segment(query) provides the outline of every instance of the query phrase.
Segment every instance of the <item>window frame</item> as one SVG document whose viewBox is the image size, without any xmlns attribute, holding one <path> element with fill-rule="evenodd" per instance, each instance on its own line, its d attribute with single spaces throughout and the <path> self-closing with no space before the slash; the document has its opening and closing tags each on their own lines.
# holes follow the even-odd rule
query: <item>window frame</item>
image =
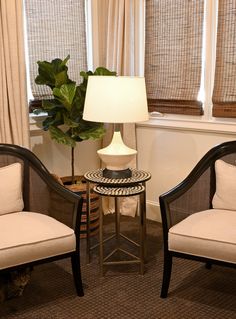
<svg viewBox="0 0 236 319">
<path fill-rule="evenodd" d="M 236 118 L 221 118 L 212 116 L 212 95 L 214 83 L 214 75 L 216 55 L 217 20 L 218 4 L 218 0 L 205 0 L 204 26 L 203 45 L 203 57 L 204 55 L 202 78 L 202 86 L 201 91 L 204 87 L 205 97 L 203 103 L 204 114 L 199 116 L 193 115 L 166 114 L 157 112 L 151 112 L 149 121 L 137 124 L 137 126 L 156 127 L 176 129 L 181 130 L 181 129 L 195 131 L 203 131 L 221 133 L 236 133 Z"/>
<path fill-rule="evenodd" d="M 220 0 L 205 0 L 205 13 L 204 20 L 205 24 L 203 40 L 203 48 L 205 56 L 203 67 L 203 75 L 205 91 L 205 99 L 203 103 L 204 115 L 197 116 L 172 114 L 163 114 L 156 112 L 149 113 L 149 121 L 136 124 L 139 127 L 161 128 L 170 129 L 181 130 L 200 131 L 231 134 L 236 134 L 236 118 L 218 118 L 212 116 L 212 96 L 214 81 L 214 74 L 216 54 L 217 19 L 218 1 Z M 85 4 L 87 45 L 87 62 L 88 68 L 93 69 L 92 56 L 92 29 L 90 13 L 91 9 L 91 0 L 84 0 Z M 43 115 L 30 114 L 30 122 L 33 124 L 38 117 L 42 117 Z M 144 48 L 140 48 L 140 50 L 144 50 Z"/>
</svg>

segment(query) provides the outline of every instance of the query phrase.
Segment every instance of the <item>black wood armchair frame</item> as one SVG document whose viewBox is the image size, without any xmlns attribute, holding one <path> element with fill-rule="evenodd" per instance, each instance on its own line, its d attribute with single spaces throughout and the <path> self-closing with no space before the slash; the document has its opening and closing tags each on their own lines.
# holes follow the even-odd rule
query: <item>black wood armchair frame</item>
<svg viewBox="0 0 236 319">
<path fill-rule="evenodd" d="M 80 261 L 80 229 L 82 205 L 83 199 L 69 190 L 65 188 L 56 181 L 42 163 L 30 150 L 16 145 L 6 144 L 0 144 L 0 167 L 17 162 L 21 162 L 23 169 L 23 189 L 24 211 L 38 212 L 52 217 L 65 224 L 74 230 L 76 238 L 76 249 L 72 252 L 34 261 L 20 265 L 4 269 L 1 269 L 1 272 L 8 271 L 23 267 L 30 266 L 69 257 L 71 258 L 72 269 L 75 287 L 78 296 L 84 296 L 81 276 Z"/>
<path fill-rule="evenodd" d="M 235 164 L 236 162 L 236 141 L 230 141 L 217 145 L 205 154 L 205 155 L 197 164 L 187 177 L 182 182 L 172 189 L 159 197 L 161 211 L 163 231 L 164 249 L 164 257 L 163 278 L 161 292 L 161 298 L 167 298 L 171 275 L 173 257 L 189 259 L 200 261 L 206 263 L 206 267 L 210 268 L 212 264 L 216 264 L 228 266 L 236 268 L 235 264 L 187 254 L 171 251 L 168 248 L 168 233 L 170 228 L 188 216 L 194 213 L 212 208 L 212 199 L 214 195 L 216 187 L 215 176 L 215 161 L 221 159 L 228 163 Z"/>
</svg>

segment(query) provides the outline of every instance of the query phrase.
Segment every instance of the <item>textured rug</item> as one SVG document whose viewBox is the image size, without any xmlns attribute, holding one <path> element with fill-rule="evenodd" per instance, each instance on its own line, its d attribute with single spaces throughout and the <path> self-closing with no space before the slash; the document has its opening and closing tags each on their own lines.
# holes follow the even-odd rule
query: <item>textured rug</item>
<svg viewBox="0 0 236 319">
<path fill-rule="evenodd" d="M 85 255 L 85 240 L 82 240 L 81 248 L 82 260 L 82 273 L 84 285 L 85 296 L 81 298 L 76 296 L 71 273 L 70 260 L 66 260 L 36 267 L 32 273 L 30 282 L 26 287 L 22 296 L 14 299 L 9 300 L 0 305 L 0 318 L 51 319 L 71 318 L 75 319 L 79 318 L 90 319 L 94 318 L 105 319 L 125 318 L 130 319 L 134 318 L 151 319 L 170 319 L 174 318 L 189 319 L 236 319 L 236 274 L 235 269 L 215 266 L 210 270 L 206 269 L 203 264 L 185 260 L 174 260 L 171 282 L 168 299 L 159 298 L 162 276 L 162 263 L 163 259 L 162 244 L 162 232 L 160 224 L 149 221 L 147 225 L 147 262 L 145 266 L 145 272 L 143 276 L 139 274 L 137 265 L 109 266 L 106 270 L 105 277 L 99 275 L 98 252 L 94 249 L 91 263 L 87 266 Z M 137 220 L 123 216 L 121 226 L 123 233 L 135 239 L 138 235 Z M 105 233 L 109 234 L 113 227 L 112 216 L 106 217 Z M 107 249 L 113 244 L 109 243 Z"/>
</svg>

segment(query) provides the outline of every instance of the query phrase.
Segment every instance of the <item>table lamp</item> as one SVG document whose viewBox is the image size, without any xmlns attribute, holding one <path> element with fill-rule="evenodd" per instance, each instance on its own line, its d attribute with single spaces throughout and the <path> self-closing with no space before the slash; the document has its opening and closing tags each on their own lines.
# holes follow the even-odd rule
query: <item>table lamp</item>
<svg viewBox="0 0 236 319">
<path fill-rule="evenodd" d="M 98 155 L 105 164 L 105 168 L 103 171 L 103 176 L 109 178 L 128 178 L 132 176 L 132 172 L 128 166 L 131 160 L 136 156 L 137 152 L 136 150 L 130 148 L 124 144 L 121 134 L 120 129 L 122 123 L 134 123 L 148 120 L 148 113 L 145 80 L 143 77 L 111 76 L 89 76 L 84 106 L 83 119 L 90 121 L 108 123 L 114 123 L 114 133 L 110 145 L 97 151 Z"/>
</svg>

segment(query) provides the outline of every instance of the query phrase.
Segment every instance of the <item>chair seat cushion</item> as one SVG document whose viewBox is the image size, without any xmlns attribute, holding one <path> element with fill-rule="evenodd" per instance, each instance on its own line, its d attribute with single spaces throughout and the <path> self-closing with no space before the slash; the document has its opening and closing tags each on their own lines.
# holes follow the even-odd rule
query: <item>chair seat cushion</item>
<svg viewBox="0 0 236 319">
<path fill-rule="evenodd" d="M 234 263 L 236 263 L 236 211 L 213 209 L 204 211 L 200 212 L 191 215 L 179 223 L 169 229 L 168 240 L 169 250 L 213 259 Z"/>
<path fill-rule="evenodd" d="M 74 251 L 76 247 L 76 241 L 74 231 L 70 228 L 55 219 L 43 214 L 28 212 L 18 212 L 0 216 L 0 269 L 2 269 L 21 264 L 50 257 L 55 256 Z"/>
</svg>

